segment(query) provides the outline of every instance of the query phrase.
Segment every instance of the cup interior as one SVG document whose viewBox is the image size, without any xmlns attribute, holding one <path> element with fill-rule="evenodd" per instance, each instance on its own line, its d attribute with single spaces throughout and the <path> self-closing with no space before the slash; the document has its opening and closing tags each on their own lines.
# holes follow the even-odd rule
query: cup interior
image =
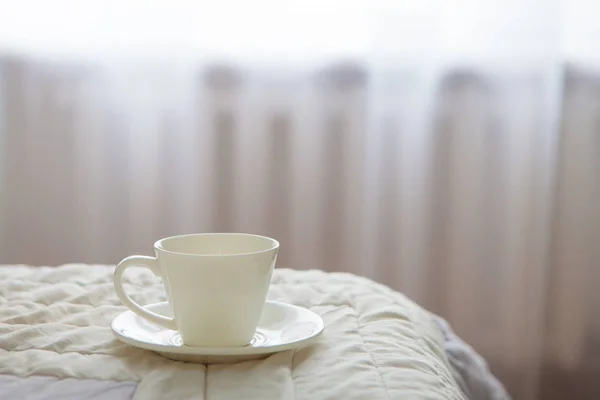
<svg viewBox="0 0 600 400">
<path fill-rule="evenodd" d="M 237 233 L 212 233 L 208 234 L 194 234 L 170 237 L 160 240 L 155 244 L 155 248 L 161 251 L 179 254 L 203 256 L 224 256 L 245 255 L 269 251 L 278 248 L 279 244 L 276 240 L 266 237 L 257 235 Z"/>
</svg>

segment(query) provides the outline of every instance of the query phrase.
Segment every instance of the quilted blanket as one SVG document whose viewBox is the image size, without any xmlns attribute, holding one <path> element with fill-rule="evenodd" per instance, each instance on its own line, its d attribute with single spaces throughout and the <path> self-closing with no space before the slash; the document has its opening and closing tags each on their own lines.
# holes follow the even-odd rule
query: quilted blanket
<svg viewBox="0 0 600 400">
<path fill-rule="evenodd" d="M 110 328 L 111 319 L 125 310 L 113 292 L 113 267 L 94 265 L 68 265 L 59 267 L 0 266 L 0 398 L 96 398 L 106 400 L 129 399 L 370 399 L 463 399 L 463 394 L 455 380 L 444 349 L 444 335 L 429 313 L 399 293 L 369 280 L 348 274 L 276 269 L 268 298 L 309 308 L 322 316 L 326 325 L 325 331 L 313 345 L 302 349 L 275 354 L 265 359 L 228 365 L 204 365 L 172 361 L 150 351 L 131 347 L 115 339 Z M 127 290 L 141 305 L 166 300 L 162 283 L 146 269 L 132 269 L 123 277 Z"/>
</svg>

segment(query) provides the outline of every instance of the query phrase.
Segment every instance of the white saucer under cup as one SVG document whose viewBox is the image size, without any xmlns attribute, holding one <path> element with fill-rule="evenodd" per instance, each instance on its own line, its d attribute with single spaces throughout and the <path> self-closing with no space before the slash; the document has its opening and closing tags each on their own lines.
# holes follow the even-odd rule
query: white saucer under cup
<svg viewBox="0 0 600 400">
<path fill-rule="evenodd" d="M 231 363 L 262 358 L 277 352 L 304 347 L 314 342 L 324 329 L 324 324 L 321 317 L 308 309 L 280 302 L 267 301 L 263 309 L 255 334 L 247 346 L 215 347 L 193 347 L 184 345 L 178 332 L 150 322 L 130 311 L 123 312 L 113 320 L 111 327 L 116 337 L 120 340 L 132 346 L 154 351 L 170 359 L 180 361 L 210 364 L 215 363 Z M 148 310 L 168 318 L 172 316 L 172 311 L 167 301 L 146 306 Z"/>
</svg>

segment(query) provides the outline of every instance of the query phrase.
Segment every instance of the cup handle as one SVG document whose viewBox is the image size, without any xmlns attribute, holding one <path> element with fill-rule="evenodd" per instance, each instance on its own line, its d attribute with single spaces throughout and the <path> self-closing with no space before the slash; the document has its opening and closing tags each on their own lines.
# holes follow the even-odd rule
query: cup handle
<svg viewBox="0 0 600 400">
<path fill-rule="evenodd" d="M 145 256 L 131 256 L 122 260 L 115 269 L 114 276 L 114 285 L 116 293 L 121 302 L 133 312 L 143 318 L 151 322 L 166 328 L 168 329 L 177 330 L 174 319 L 157 314 L 141 306 L 130 298 L 123 289 L 122 282 L 122 275 L 127 268 L 133 266 L 141 266 L 150 269 L 156 276 L 161 277 L 161 273 L 156 258 Z"/>
</svg>

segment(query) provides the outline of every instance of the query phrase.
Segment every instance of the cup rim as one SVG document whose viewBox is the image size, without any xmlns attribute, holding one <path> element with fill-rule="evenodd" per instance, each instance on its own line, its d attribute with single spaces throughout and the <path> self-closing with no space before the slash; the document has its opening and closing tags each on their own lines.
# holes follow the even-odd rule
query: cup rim
<svg viewBox="0 0 600 400">
<path fill-rule="evenodd" d="M 221 233 L 197 233 L 177 235 L 167 237 L 157 240 L 154 244 L 154 249 L 161 252 L 171 254 L 195 257 L 230 257 L 254 255 L 265 253 L 278 249 L 280 245 L 278 241 L 272 238 L 265 236 L 256 234 L 244 233 L 231 233 L 223 232 Z M 261 238 L 272 242 L 272 246 L 262 250 L 244 253 L 239 253 L 222 255 L 212 254 L 201 254 L 180 252 L 168 250 L 163 246 L 163 242 L 172 239 L 179 239 L 191 236 L 241 236 Z"/>
</svg>

